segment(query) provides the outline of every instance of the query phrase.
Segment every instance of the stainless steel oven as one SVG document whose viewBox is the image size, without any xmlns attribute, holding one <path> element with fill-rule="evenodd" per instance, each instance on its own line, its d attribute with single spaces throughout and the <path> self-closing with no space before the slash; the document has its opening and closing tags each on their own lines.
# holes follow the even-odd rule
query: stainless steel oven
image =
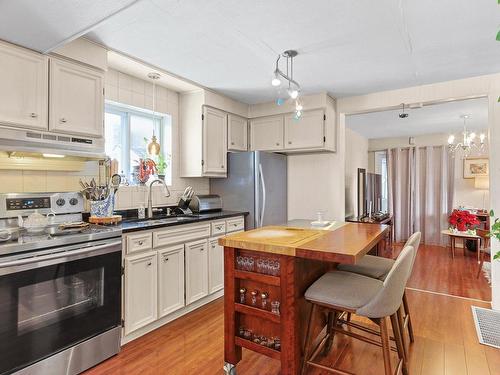
<svg viewBox="0 0 500 375">
<path fill-rule="evenodd" d="M 121 313 L 120 308 L 121 273 L 121 240 L 114 238 L 4 257 L 0 258 L 0 375 L 19 371 L 23 374 L 76 374 L 108 357 L 110 352 L 119 350 Z M 89 343 L 92 347 L 89 353 Z"/>
<path fill-rule="evenodd" d="M 121 327 L 121 273 L 122 247 L 120 227 L 103 227 L 82 223 L 83 197 L 78 193 L 34 193 L 30 194 L 0 194 L 0 248 L 0 374 L 44 375 L 77 374 L 119 352 Z M 18 225 L 17 215 L 30 215 L 35 209 L 42 213 L 53 213 L 49 224 L 41 232 L 33 233 Z"/>
</svg>

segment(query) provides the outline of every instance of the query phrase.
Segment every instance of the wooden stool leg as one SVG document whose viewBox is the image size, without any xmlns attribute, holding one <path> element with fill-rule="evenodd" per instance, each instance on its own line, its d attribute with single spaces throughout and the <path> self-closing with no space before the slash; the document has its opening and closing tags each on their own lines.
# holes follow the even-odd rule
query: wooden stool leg
<svg viewBox="0 0 500 375">
<path fill-rule="evenodd" d="M 351 313 L 347 313 L 347 319 L 346 319 L 349 323 L 351 320 Z"/>
<path fill-rule="evenodd" d="M 314 318 L 314 316 L 316 312 L 317 306 L 316 304 L 312 304 L 309 315 L 308 323 L 306 331 L 304 347 L 304 354 L 302 367 L 301 374 L 304 375 L 306 372 L 308 365 L 307 363 L 309 359 L 309 355 L 310 349 L 312 342 L 311 334 L 312 322 Z"/>
<path fill-rule="evenodd" d="M 398 310 L 397 309 L 396 316 L 397 320 L 399 329 L 401 333 L 401 340 L 405 356 L 406 357 L 408 357 L 408 348 L 406 344 L 406 340 L 403 331 L 404 333 L 404 321 L 402 312 L 403 308 L 402 304 Z"/>
<path fill-rule="evenodd" d="M 391 357 L 390 348 L 390 343 L 388 330 L 387 323 L 387 317 L 384 317 L 380 319 L 381 340 L 383 356 L 384 361 L 385 375 L 392 375 Z"/>
<path fill-rule="evenodd" d="M 408 370 L 407 366 L 408 362 L 408 357 L 405 352 L 402 333 L 398 319 L 397 315 L 394 314 L 390 316 L 395 340 L 398 353 L 399 360 L 403 362 L 402 371 L 404 375 L 408 375 Z"/>
<path fill-rule="evenodd" d="M 480 239 L 479 239 L 475 242 L 477 243 L 476 247 L 477 245 L 477 260 L 479 264 L 480 262 L 480 251 L 481 253 L 480 248 Z"/>
<path fill-rule="evenodd" d="M 408 331 L 410 339 L 410 342 L 414 343 L 414 335 L 411 318 L 409 307 L 406 294 L 406 289 L 403 294 L 403 305 L 405 312 L 406 317 L 408 317 L 404 319 L 408 319 Z M 404 333 L 404 329 L 403 327 L 402 336 Z"/>
<path fill-rule="evenodd" d="M 336 312 L 329 312 L 328 315 L 327 331 L 327 335 L 329 335 L 326 343 L 323 349 L 323 355 L 325 355 L 326 356 L 329 352 L 332 346 L 335 334 L 335 330 L 334 329 L 336 326 L 338 322 L 339 317 L 339 313 L 335 311 Z"/>
</svg>

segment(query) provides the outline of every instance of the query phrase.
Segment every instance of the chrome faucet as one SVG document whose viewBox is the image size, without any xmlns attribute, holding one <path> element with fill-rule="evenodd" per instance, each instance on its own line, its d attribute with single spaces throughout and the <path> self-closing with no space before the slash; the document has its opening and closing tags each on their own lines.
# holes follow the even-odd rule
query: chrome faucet
<svg viewBox="0 0 500 375">
<path fill-rule="evenodd" d="M 168 193 L 164 196 L 166 197 L 170 197 L 170 192 L 166 184 L 163 180 L 159 179 L 154 179 L 149 185 L 148 199 L 147 216 L 150 220 L 153 216 L 152 201 L 152 186 L 156 183 L 162 183 L 165 188 L 167 192 Z"/>
</svg>

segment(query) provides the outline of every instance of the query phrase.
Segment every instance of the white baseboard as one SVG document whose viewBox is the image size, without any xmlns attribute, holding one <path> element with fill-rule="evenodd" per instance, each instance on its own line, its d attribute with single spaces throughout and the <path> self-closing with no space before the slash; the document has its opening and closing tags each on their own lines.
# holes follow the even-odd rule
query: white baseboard
<svg viewBox="0 0 500 375">
<path fill-rule="evenodd" d="M 121 344 L 122 346 L 152 331 L 197 309 L 223 296 L 224 294 L 224 288 L 191 304 L 153 322 L 144 327 L 132 332 L 128 335 L 124 337 L 124 331 L 122 328 L 122 333 Z"/>
</svg>

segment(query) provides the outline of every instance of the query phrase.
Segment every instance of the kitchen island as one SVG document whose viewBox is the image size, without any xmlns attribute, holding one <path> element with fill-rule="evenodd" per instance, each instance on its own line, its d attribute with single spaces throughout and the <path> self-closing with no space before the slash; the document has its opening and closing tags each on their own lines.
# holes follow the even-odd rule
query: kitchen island
<svg viewBox="0 0 500 375">
<path fill-rule="evenodd" d="M 299 374 L 303 351 L 302 344 L 305 336 L 306 318 L 310 308 L 304 298 L 304 294 L 307 288 L 324 273 L 335 268 L 337 263 L 347 263 L 354 264 L 368 252 L 385 239 L 388 227 L 384 225 L 369 225 L 354 223 L 335 222 L 325 228 L 319 229 L 309 227 L 305 221 L 298 221 L 285 226 L 269 226 L 220 238 L 218 243 L 224 247 L 225 324 L 225 369 L 227 373 L 235 374 L 235 365 L 241 360 L 243 347 L 281 361 L 281 374 L 286 375 Z M 319 319 L 314 325 L 314 330 L 319 334 L 327 322 Z"/>
</svg>

